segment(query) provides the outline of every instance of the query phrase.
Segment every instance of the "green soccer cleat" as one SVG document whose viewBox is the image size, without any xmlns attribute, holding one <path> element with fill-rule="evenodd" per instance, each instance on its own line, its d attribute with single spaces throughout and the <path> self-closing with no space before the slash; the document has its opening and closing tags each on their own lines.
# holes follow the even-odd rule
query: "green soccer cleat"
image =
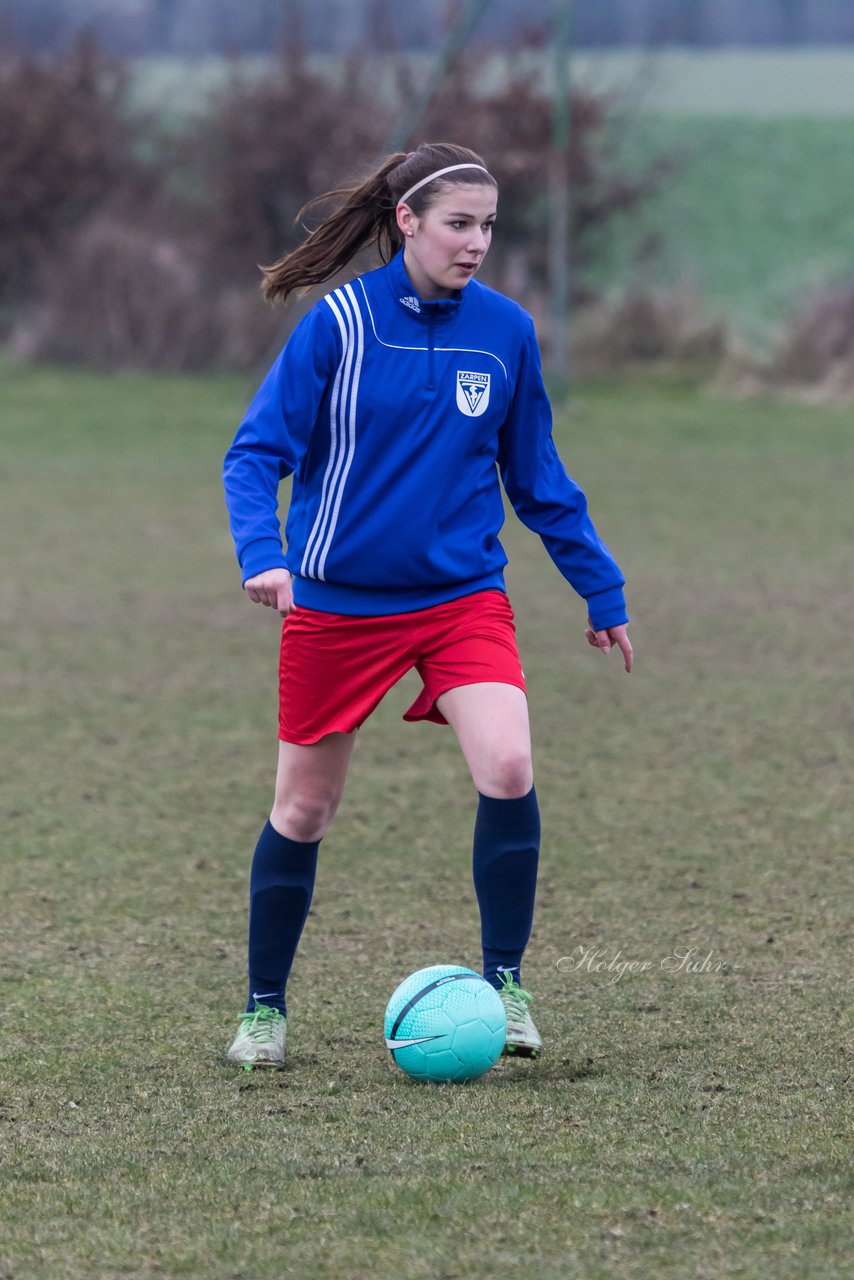
<svg viewBox="0 0 854 1280">
<path fill-rule="evenodd" d="M 286 1018 L 276 1009 L 256 1002 L 255 1009 L 242 1015 L 239 1019 L 239 1028 L 235 1039 L 228 1052 L 228 1063 L 250 1070 L 257 1066 L 283 1070 L 285 1060 Z"/>
<path fill-rule="evenodd" d="M 517 983 L 510 972 L 505 971 L 501 973 L 502 986 L 498 991 L 504 1006 L 507 1018 L 507 1036 L 502 1055 L 508 1056 L 534 1058 L 538 1056 L 542 1048 L 542 1040 L 532 1020 L 528 1006 L 534 997 Z"/>
</svg>

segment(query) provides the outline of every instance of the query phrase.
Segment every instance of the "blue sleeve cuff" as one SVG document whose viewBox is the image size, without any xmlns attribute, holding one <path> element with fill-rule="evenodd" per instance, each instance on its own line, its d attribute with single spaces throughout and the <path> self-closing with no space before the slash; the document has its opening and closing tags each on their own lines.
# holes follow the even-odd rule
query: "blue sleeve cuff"
<svg viewBox="0 0 854 1280">
<path fill-rule="evenodd" d="M 618 625 L 626 624 L 628 620 L 624 594 L 622 586 L 618 586 L 599 592 L 595 593 L 587 598 L 588 613 L 594 630 L 599 631 Z"/>
<path fill-rule="evenodd" d="M 266 538 L 251 542 L 243 551 L 241 558 L 242 583 L 245 583 L 250 578 L 264 571 L 275 568 L 287 568 L 286 560 L 280 539 Z"/>
</svg>

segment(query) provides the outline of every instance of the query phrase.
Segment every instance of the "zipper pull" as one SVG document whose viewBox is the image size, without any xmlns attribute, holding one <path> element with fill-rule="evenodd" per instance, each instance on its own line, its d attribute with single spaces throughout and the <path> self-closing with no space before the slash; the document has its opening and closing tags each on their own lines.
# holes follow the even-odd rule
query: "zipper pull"
<svg viewBox="0 0 854 1280">
<path fill-rule="evenodd" d="M 428 316 L 428 390 L 435 390 L 434 352 L 434 317 L 432 309 Z"/>
</svg>

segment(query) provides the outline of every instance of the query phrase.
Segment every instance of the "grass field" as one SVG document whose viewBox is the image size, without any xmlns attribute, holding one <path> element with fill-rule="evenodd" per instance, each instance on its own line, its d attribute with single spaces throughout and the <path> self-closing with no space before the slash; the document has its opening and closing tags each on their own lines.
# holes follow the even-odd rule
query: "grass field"
<svg viewBox="0 0 854 1280">
<path fill-rule="evenodd" d="M 736 49 L 704 50 L 675 48 L 610 51 L 576 50 L 571 53 L 572 76 L 595 90 L 633 90 L 641 112 L 677 116 L 724 116 L 736 114 L 750 118 L 854 117 L 854 47 L 811 47 L 791 49 Z M 219 88 L 235 66 L 248 75 L 262 74 L 272 63 L 269 57 L 248 55 L 234 61 L 216 57 L 147 57 L 133 63 L 132 97 L 142 108 L 163 111 L 165 103 L 176 116 L 194 112 L 207 94 Z M 373 62 L 373 78 L 378 88 L 392 91 L 398 56 L 378 55 Z M 473 56 L 487 86 L 501 81 L 506 74 L 506 61 L 500 57 L 485 58 L 479 49 Z M 407 64 L 426 78 L 435 64 L 435 53 L 405 55 Z M 546 85 L 553 69 L 549 51 L 522 58 L 536 67 Z M 312 55 L 311 66 L 331 75 L 338 74 L 341 59 L 331 55 Z M 521 61 L 518 50 L 511 56 L 514 67 Z"/>
<path fill-rule="evenodd" d="M 654 286 L 692 283 L 707 309 L 729 317 L 737 334 L 763 347 L 778 336 L 794 308 L 812 291 L 831 282 L 854 278 L 854 216 L 847 194 L 854 186 L 854 119 L 778 119 L 674 117 L 628 113 L 621 125 L 621 144 L 627 169 L 641 168 L 655 157 L 668 157 L 673 165 L 659 192 L 632 214 L 618 216 L 608 228 L 593 278 L 602 288 L 622 290 L 634 282 Z"/>
<path fill-rule="evenodd" d="M 712 402 L 677 381 L 584 387 L 558 422 L 559 443 L 629 577 L 637 671 L 629 678 L 583 643 L 584 610 L 529 533 L 509 525 L 510 581 L 530 690 L 545 837 L 538 914 L 525 971 L 547 1050 L 539 1064 L 514 1063 L 467 1087 L 417 1086 L 388 1066 L 381 1036 L 384 1002 L 403 975 L 434 960 L 477 964 L 477 919 L 468 866 L 473 794 L 448 730 L 399 722 L 410 689 L 397 688 L 362 733 L 342 814 L 323 846 L 316 899 L 290 988 L 291 1058 L 282 1075 L 233 1074 L 223 1060 L 242 1003 L 247 862 L 268 804 L 275 752 L 276 619 L 241 598 L 218 483 L 219 462 L 249 391 L 244 383 L 93 376 L 3 367 L 1 535 L 6 564 L 0 596 L 0 777 L 2 928 L 0 947 L 0 1276 L 7 1280 L 155 1277 L 447 1280 L 528 1275 L 549 1280 L 849 1276 L 853 1244 L 850 1215 L 851 773 L 851 419 L 825 410 Z M 700 971 L 672 970 L 688 949 Z M 619 959 L 649 966 L 618 978 Z"/>
</svg>

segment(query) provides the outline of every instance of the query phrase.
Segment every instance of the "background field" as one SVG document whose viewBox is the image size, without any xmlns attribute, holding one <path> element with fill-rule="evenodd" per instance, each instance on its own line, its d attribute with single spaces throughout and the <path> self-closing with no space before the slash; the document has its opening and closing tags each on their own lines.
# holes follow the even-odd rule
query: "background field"
<svg viewBox="0 0 854 1280">
<path fill-rule="evenodd" d="M 636 213 L 614 219 L 592 280 L 610 293 L 634 283 L 656 286 L 693 286 L 699 303 L 712 313 L 729 317 L 736 335 L 761 351 L 778 338 L 794 308 L 819 286 L 854 277 L 854 217 L 847 194 L 854 186 L 854 119 L 757 119 L 746 117 L 717 118 L 638 115 L 627 124 L 621 146 L 631 167 L 661 156 L 672 157 L 673 168 L 658 193 Z"/>
<path fill-rule="evenodd" d="M 653 114 L 720 116 L 742 115 L 754 118 L 854 116 L 854 48 L 815 48 L 695 51 L 682 49 L 571 53 L 572 78 L 592 88 L 633 92 L 639 110 Z M 234 61 L 211 56 L 188 58 L 151 56 L 135 62 L 135 100 L 145 108 L 179 114 L 195 110 L 204 94 L 222 84 L 234 65 L 250 72 L 269 66 L 269 57 L 248 54 Z M 474 51 L 478 74 L 493 83 L 505 76 L 509 58 L 487 55 Z M 375 57 L 377 88 L 391 82 L 393 57 Z M 340 73 L 340 58 L 312 54 L 311 63 L 333 75 Z M 523 54 L 547 82 L 551 70 L 548 54 Z M 405 54 L 407 63 L 428 75 L 435 55 Z M 519 53 L 513 55 L 512 65 L 519 63 Z"/>
<path fill-rule="evenodd" d="M 700 53 L 667 49 L 650 53 L 580 54 L 572 60 L 577 84 L 615 92 L 620 103 L 621 153 L 629 167 L 666 155 L 674 165 L 658 194 L 636 214 L 615 221 L 593 280 L 612 292 L 635 282 L 654 286 L 691 284 L 705 307 L 730 318 L 736 335 L 760 351 L 776 341 L 792 310 L 814 289 L 854 275 L 854 215 L 844 194 L 854 183 L 854 50 L 841 49 L 755 50 L 734 49 Z"/>
<path fill-rule="evenodd" d="M 515 1063 L 466 1088 L 419 1087 L 387 1067 L 381 1032 L 383 1004 L 402 975 L 435 960 L 478 963 L 476 913 L 468 866 L 473 794 L 448 731 L 399 723 L 409 689 L 396 689 L 362 735 L 341 817 L 323 847 L 316 902 L 291 986 L 291 1059 L 283 1075 L 235 1075 L 223 1060 L 242 1003 L 247 859 L 269 802 L 274 757 L 276 620 L 241 598 L 219 493 L 218 464 L 250 389 L 242 381 L 110 378 L 3 367 L 1 538 L 8 566 L 0 596 L 0 777 L 2 936 L 0 1275 L 16 1280 L 139 1277 L 507 1277 L 845 1277 L 850 1267 L 850 1033 L 852 716 L 848 643 L 852 598 L 851 421 L 836 412 L 710 402 L 676 381 L 582 388 L 558 423 L 559 441 L 629 579 L 637 671 L 629 678 L 582 643 L 583 609 L 530 534 L 510 524 L 511 586 L 530 689 L 545 840 L 538 918 L 525 973 L 548 1049 L 540 1064 Z M 646 973 L 566 972 L 579 946 L 651 965 Z M 686 947 L 717 972 L 666 972 L 661 962 Z"/>
</svg>

